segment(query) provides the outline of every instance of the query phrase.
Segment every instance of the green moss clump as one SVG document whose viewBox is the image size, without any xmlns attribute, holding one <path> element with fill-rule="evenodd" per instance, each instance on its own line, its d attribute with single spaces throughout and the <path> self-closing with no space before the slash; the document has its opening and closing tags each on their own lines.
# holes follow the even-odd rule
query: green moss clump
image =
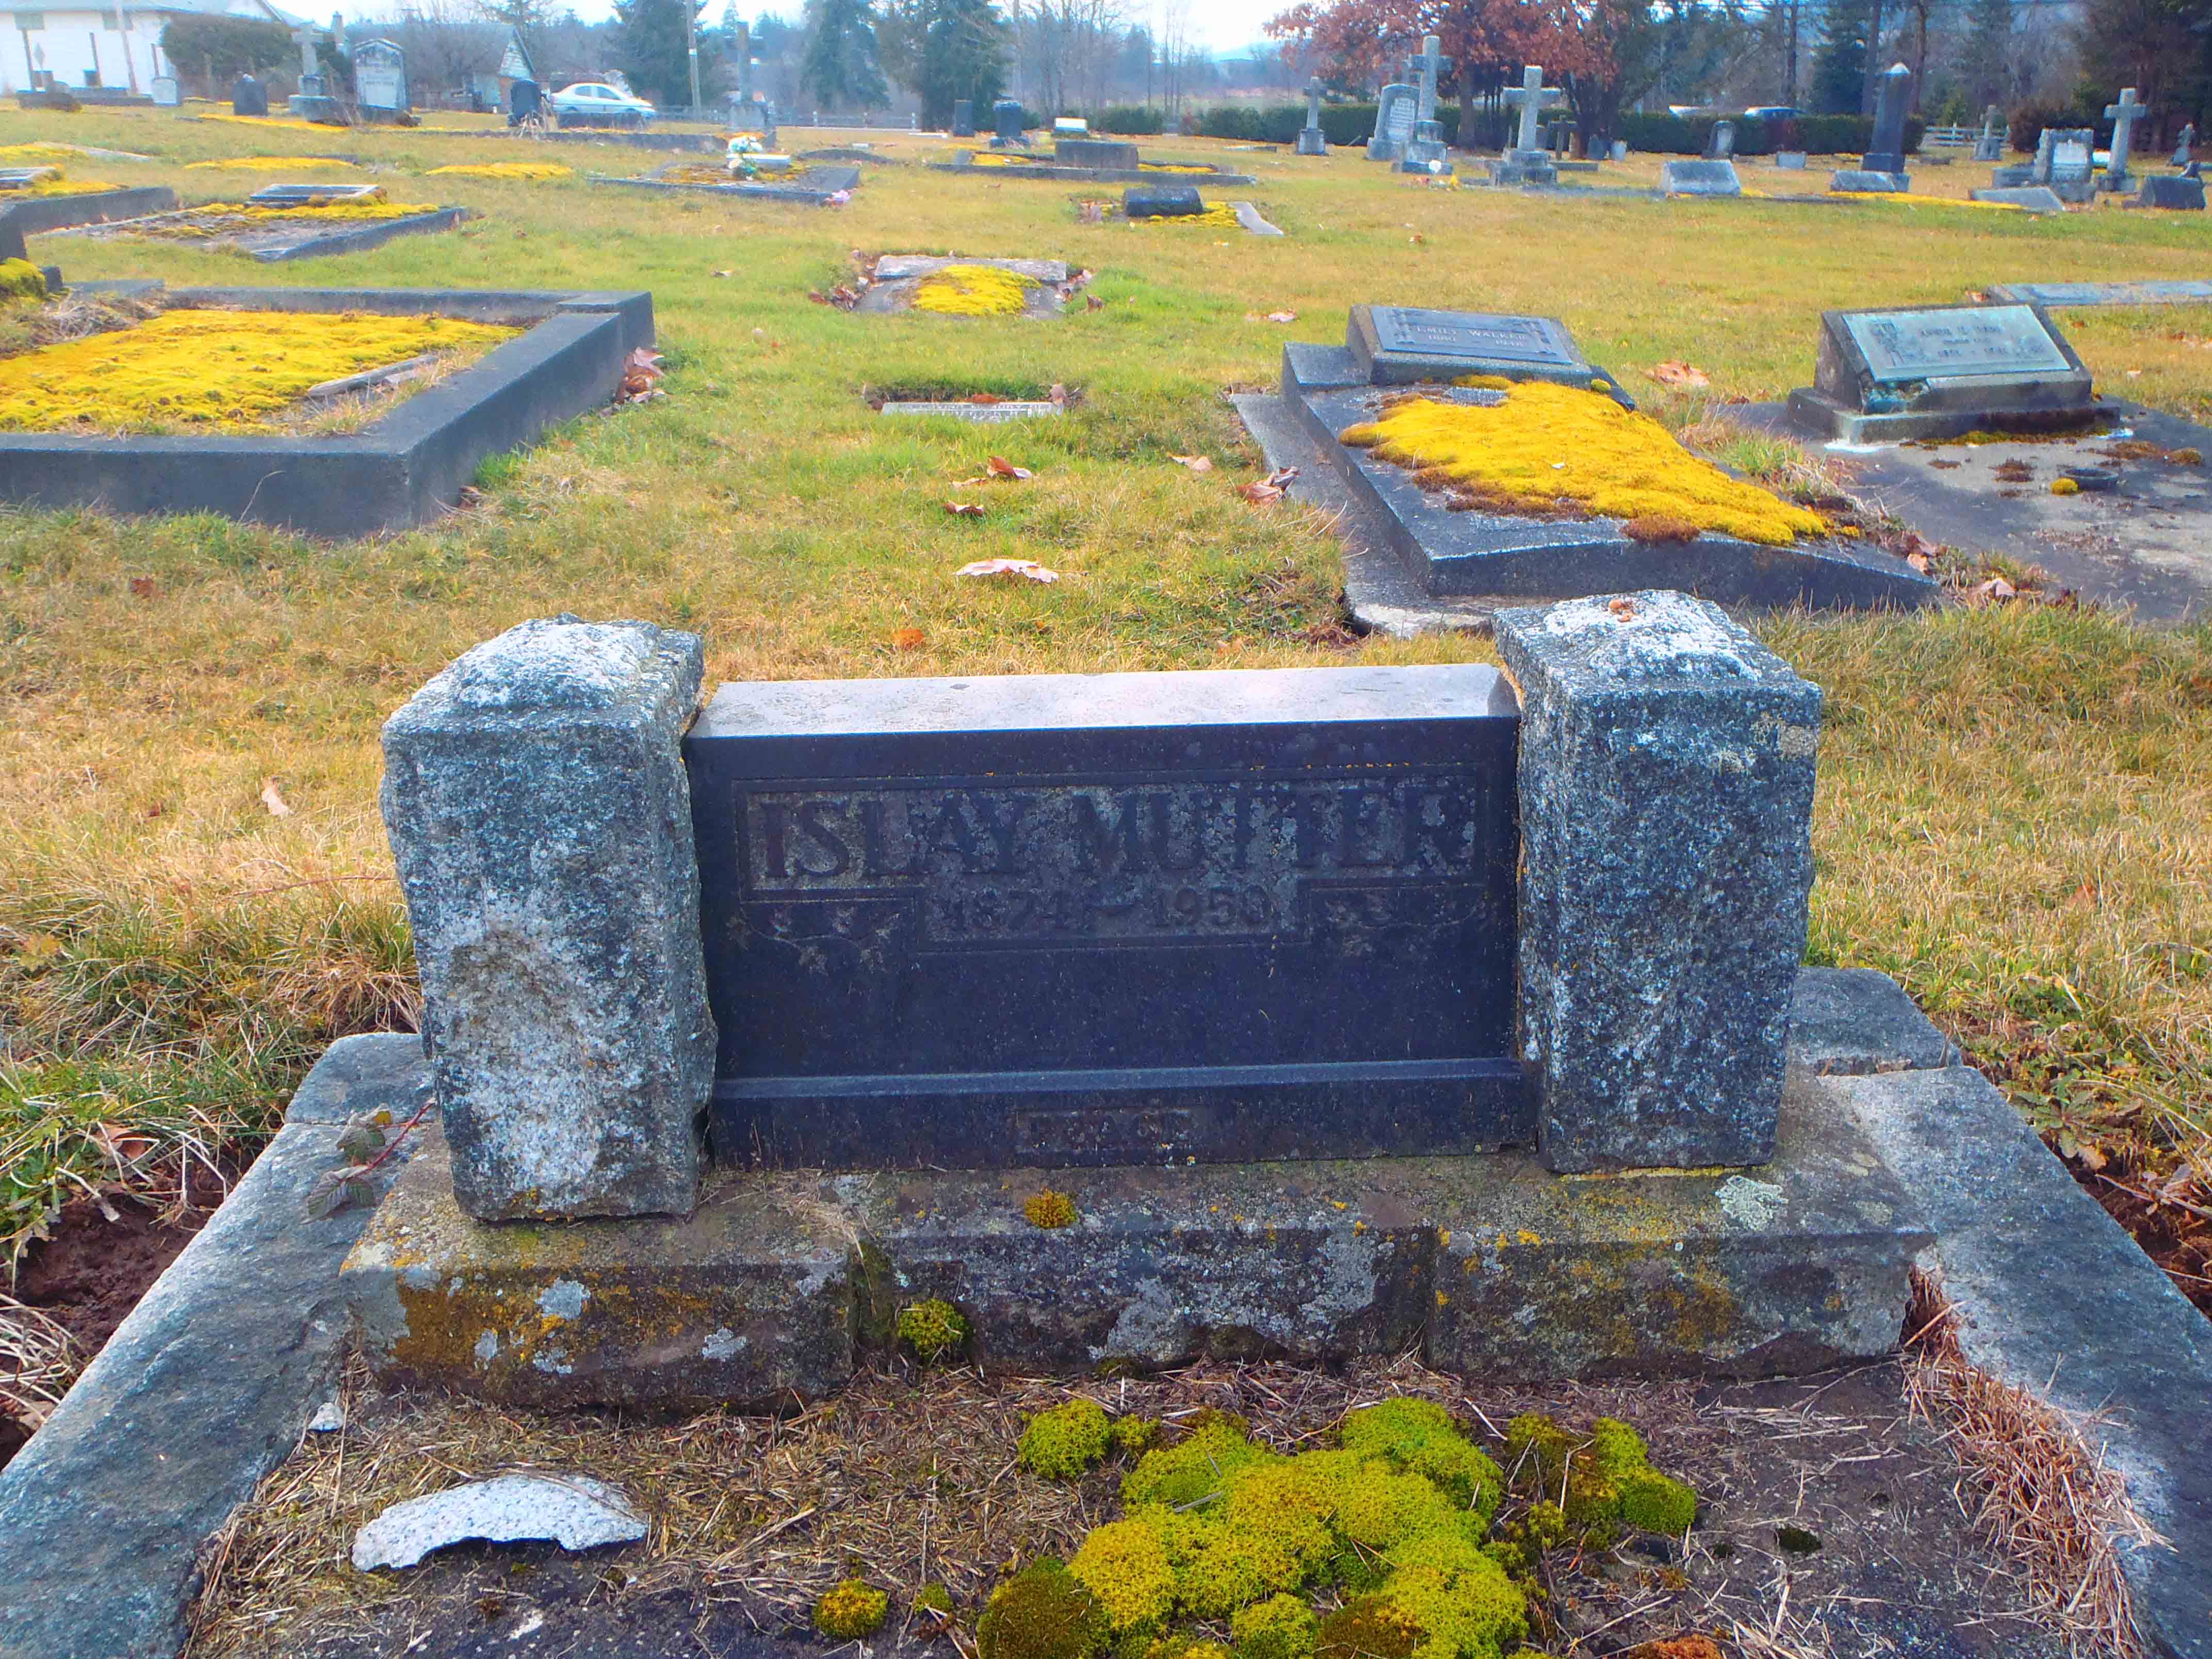
<svg viewBox="0 0 2212 1659">
<path fill-rule="evenodd" d="M 1103 1410 L 1093 1401 L 1078 1396 L 1032 1417 L 1021 1437 L 1017 1453 L 1021 1466 L 1046 1479 L 1066 1480 L 1079 1476 L 1103 1459 L 1109 1442 L 1109 1428 Z"/>
<path fill-rule="evenodd" d="M 965 1343 L 971 1331 L 967 1320 L 951 1304 L 932 1297 L 912 1304 L 900 1310 L 896 1326 L 896 1337 L 908 1344 L 918 1358 L 927 1364 Z"/>
<path fill-rule="evenodd" d="M 1344 1447 L 1364 1455 L 1385 1456 L 1404 1471 L 1423 1475 L 1459 1504 L 1472 1509 L 1486 1526 L 1504 1497 L 1504 1478 L 1495 1462 L 1466 1437 L 1445 1408 L 1425 1400 L 1399 1397 L 1348 1413 L 1340 1431 Z"/>
<path fill-rule="evenodd" d="M 1411 1659 L 1421 1633 L 1399 1608 L 1377 1595 L 1358 1596 L 1320 1622 L 1316 1636 L 1316 1659 Z"/>
<path fill-rule="evenodd" d="M 1106 1647 L 1111 1633 L 1106 1614 L 1097 1598 L 1057 1560 L 1047 1559 L 1036 1564 L 995 1589 L 976 1625 L 979 1659 L 1093 1659 Z"/>
<path fill-rule="evenodd" d="M 1306 1603 L 1295 1595 L 1279 1593 L 1239 1610 L 1230 1621 L 1235 1659 L 1314 1659 L 1318 1620 Z"/>
<path fill-rule="evenodd" d="M 1131 1508 L 1155 1503 L 1182 1510 L 1215 1501 L 1224 1494 L 1229 1478 L 1241 1470 L 1275 1460 L 1277 1455 L 1250 1442 L 1241 1423 L 1226 1416 L 1204 1420 L 1175 1445 L 1146 1452 L 1122 1482 L 1122 1499 Z"/>
<path fill-rule="evenodd" d="M 1565 1532 L 1593 1547 L 1609 1547 L 1627 1527 L 1672 1534 L 1686 1530 L 1695 1519 L 1698 1501 L 1693 1488 L 1650 1467 L 1645 1443 L 1632 1426 L 1618 1419 L 1599 1419 L 1587 1436 L 1574 1435 L 1547 1417 L 1532 1414 L 1513 1419 L 1507 1430 L 1506 1460 L 1515 1490 L 1559 1505 Z"/>
<path fill-rule="evenodd" d="M 1091 1530 L 1069 1563 L 1067 1571 L 1093 1594 L 1105 1611 L 1109 1626 L 1117 1637 L 1131 1632 L 1149 1634 L 1165 1626 L 1176 1602 L 1177 1576 L 1158 1528 L 1148 1517 L 1112 1522 Z"/>
<path fill-rule="evenodd" d="M 1024 1215 L 1030 1224 L 1041 1230 L 1060 1230 L 1072 1225 L 1078 1218 L 1079 1213 L 1072 1196 L 1065 1192 L 1047 1188 L 1030 1197 L 1024 1204 Z"/>
<path fill-rule="evenodd" d="M 1203 1620 L 1225 1620 L 1241 1607 L 1271 1593 L 1295 1589 L 1305 1576 L 1298 1558 L 1271 1534 L 1231 1523 L 1221 1512 L 1179 1513 L 1158 1505 L 1136 1510 L 1135 1522 L 1149 1528 L 1158 1539 L 1172 1570 L 1175 1606 L 1187 1616 Z"/>
<path fill-rule="evenodd" d="M 26 259 L 0 259 L 0 302 L 42 301 L 48 295 L 43 270 Z"/>
<path fill-rule="evenodd" d="M 1141 1455 L 1157 1444 L 1162 1431 L 1158 1419 L 1133 1415 L 1124 1415 L 1113 1420 L 1109 1430 L 1115 1444 L 1124 1452 L 1133 1456 Z"/>
<path fill-rule="evenodd" d="M 933 1582 L 924 1584 L 914 1597 L 913 1608 L 918 1613 L 927 1615 L 939 1621 L 949 1620 L 955 1609 L 953 1599 L 948 1587 L 942 1583 Z"/>
<path fill-rule="evenodd" d="M 872 1634 L 883 1626 L 888 1611 L 888 1594 L 868 1586 L 862 1579 L 847 1578 L 832 1586 L 819 1600 L 814 1612 L 814 1624 L 823 1634 L 840 1641 L 859 1640 Z"/>
</svg>

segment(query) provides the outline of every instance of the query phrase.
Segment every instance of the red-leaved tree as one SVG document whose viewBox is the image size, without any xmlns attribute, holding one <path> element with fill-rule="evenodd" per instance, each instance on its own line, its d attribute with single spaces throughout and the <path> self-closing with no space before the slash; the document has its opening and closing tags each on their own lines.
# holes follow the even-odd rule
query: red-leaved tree
<svg viewBox="0 0 2212 1659">
<path fill-rule="evenodd" d="M 1297 43 L 1305 59 L 1340 81 L 1364 83 L 1413 52 L 1427 33 L 1438 36 L 1442 52 L 1451 60 L 1460 100 L 1459 146 L 1471 149 L 1479 140 L 1480 99 L 1505 82 L 1517 82 L 1523 64 L 1541 64 L 1548 79 L 1565 75 L 1602 77 L 1608 67 L 1603 35 L 1589 28 L 1595 8 L 1609 0 L 1335 0 L 1327 4 L 1308 0 L 1271 20 L 1267 33 Z"/>
</svg>

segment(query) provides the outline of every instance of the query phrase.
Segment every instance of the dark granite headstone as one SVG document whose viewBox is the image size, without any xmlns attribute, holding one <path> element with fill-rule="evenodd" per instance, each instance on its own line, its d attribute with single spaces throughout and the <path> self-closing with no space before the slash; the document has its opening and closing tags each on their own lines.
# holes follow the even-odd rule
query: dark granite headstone
<svg viewBox="0 0 2212 1659">
<path fill-rule="evenodd" d="M 250 205 L 263 207 L 302 206 L 322 202 L 347 201 L 369 202 L 382 198 L 382 186 L 346 183 L 271 184 L 252 192 L 247 198 Z"/>
<path fill-rule="evenodd" d="M 515 125 L 525 120 L 537 118 L 542 114 L 543 104 L 541 88 L 536 80 L 517 79 L 511 83 L 508 99 L 508 118 L 510 125 Z"/>
<path fill-rule="evenodd" d="M 1060 166 L 1121 172 L 1137 172 L 1139 167 L 1139 155 L 1137 144 L 1127 142 L 1085 138 L 1058 138 L 1054 144 L 1054 160 Z"/>
<path fill-rule="evenodd" d="M 993 106 L 995 137 L 1000 143 L 1019 143 L 1024 141 L 1024 107 L 1017 100 L 1000 99 Z"/>
<path fill-rule="evenodd" d="M 1732 121 L 1722 120 L 1715 123 L 1710 133 L 1704 157 L 1709 160 L 1723 160 L 1734 157 L 1736 128 Z"/>
<path fill-rule="evenodd" d="M 1792 392 L 1789 406 L 1793 422 L 1824 436 L 1875 441 L 1954 434 L 1984 427 L 2049 427 L 2089 419 L 2097 410 L 2089 373 L 2045 313 L 2037 305 L 2011 304 L 1824 313 L 1814 386 Z"/>
<path fill-rule="evenodd" d="M 2143 175 L 2135 204 L 2142 207 L 2180 210 L 2204 210 L 2206 207 L 2206 190 L 2200 177 L 2184 175 Z M 2191 163 L 2191 175 L 2197 164 Z"/>
<path fill-rule="evenodd" d="M 1912 78 L 1911 68 L 1899 62 L 1883 73 L 1880 80 L 1870 149 L 1863 155 L 1860 170 L 1870 173 L 1905 173 L 1906 167 L 1904 149 L 1904 131 Z"/>
<path fill-rule="evenodd" d="M 950 136 L 956 137 L 972 137 L 975 136 L 974 100 L 963 99 L 955 101 Z"/>
<path fill-rule="evenodd" d="M 266 117 L 270 112 L 266 88 L 252 76 L 241 73 L 234 82 L 232 95 L 234 113 L 241 116 Z"/>
<path fill-rule="evenodd" d="M 1347 342 L 1356 364 L 1369 385 L 1405 384 L 1492 372 L 1587 386 L 1595 374 L 1561 323 L 1550 318 L 1456 312 L 1414 307 L 1354 306 L 1348 315 Z"/>
<path fill-rule="evenodd" d="M 1159 216 L 1188 216 L 1206 212 L 1206 206 L 1196 186 L 1186 185 L 1131 186 L 1124 191 L 1123 209 L 1126 218 L 1135 219 Z"/>
<path fill-rule="evenodd" d="M 752 684 L 721 687 L 685 741 L 700 856 L 709 989 L 722 1041 L 713 1123 L 718 1158 L 837 1167 L 1170 1163 L 1473 1150 L 1528 1138 L 1528 1093 L 1512 1051 L 1516 702 L 1489 667 L 1457 666 Z"/>
</svg>

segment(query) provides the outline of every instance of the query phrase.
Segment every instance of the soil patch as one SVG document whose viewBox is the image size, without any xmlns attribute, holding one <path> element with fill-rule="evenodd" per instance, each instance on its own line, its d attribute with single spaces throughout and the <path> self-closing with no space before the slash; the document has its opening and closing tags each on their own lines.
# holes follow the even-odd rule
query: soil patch
<svg viewBox="0 0 2212 1659">
<path fill-rule="evenodd" d="M 960 1611 L 958 1651 L 970 1653 L 972 1618 L 1000 1577 L 1045 1552 L 1065 1556 L 1088 1529 L 1120 1512 L 1115 1462 L 1073 1484 L 1040 1481 L 1013 1465 L 1012 1449 L 1025 1415 L 1080 1391 L 1113 1411 L 1183 1419 L 1206 1405 L 1249 1416 L 1255 1433 L 1285 1452 L 1310 1449 L 1348 1407 L 1406 1392 L 1440 1400 L 1494 1453 L 1513 1413 L 1541 1409 L 1574 1424 L 1618 1414 L 1645 1432 L 1654 1464 L 1696 1485 L 1703 1509 L 1686 1540 L 1642 1535 L 1606 1553 L 1553 1552 L 1543 1570 L 1556 1626 L 1541 1645 L 1559 1655 L 1620 1655 L 1641 1643 L 1702 1634 L 1729 1659 L 1801 1653 L 1906 1653 L 1942 1659 L 2057 1659 L 2065 1644 L 2027 1616 L 2014 1564 L 1978 1537 L 1963 1507 L 1976 1497 L 1938 1431 L 1910 1413 L 1894 1364 L 1771 1382 L 1517 1386 L 1443 1377 L 1404 1361 L 1331 1371 L 1281 1364 L 1202 1366 L 1164 1376 L 1055 1383 L 913 1370 L 864 1376 L 840 1395 L 782 1419 L 719 1413 L 671 1425 L 599 1413 L 538 1416 L 424 1393 L 380 1392 L 356 1373 L 343 1433 L 311 1437 L 243 1512 L 211 1574 L 191 1655 L 451 1653 L 650 1655 L 759 1654 L 773 1638 L 800 1652 L 812 1601 L 835 1579 L 856 1571 L 892 1596 L 880 1648 L 957 1659 L 951 1640 L 925 1641 L 910 1607 L 923 1582 L 946 1583 Z M 356 1574 L 345 1564 L 353 1531 L 392 1501 L 520 1465 L 564 1469 L 622 1486 L 654 1520 L 643 1543 L 574 1557 L 544 1546 L 458 1547 L 404 1573 Z"/>
</svg>

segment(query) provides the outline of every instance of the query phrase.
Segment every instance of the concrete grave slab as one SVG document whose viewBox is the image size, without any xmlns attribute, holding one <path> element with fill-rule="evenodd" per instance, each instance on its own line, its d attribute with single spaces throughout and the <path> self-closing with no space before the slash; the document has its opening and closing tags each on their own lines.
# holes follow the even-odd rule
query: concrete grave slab
<svg viewBox="0 0 2212 1659">
<path fill-rule="evenodd" d="M 2021 207 L 2035 213 L 2064 213 L 2068 204 L 2045 185 L 2022 185 L 2013 187 L 1995 187 L 1972 190 L 1970 194 L 1973 201 Z"/>
<path fill-rule="evenodd" d="M 1743 189 L 1733 160 L 1723 159 L 1669 159 L 1662 165 L 1661 191 L 1668 196 L 1741 197 Z"/>
<path fill-rule="evenodd" d="M 1828 187 L 1831 191 L 1849 193 L 1899 193 L 1910 191 L 1910 176 L 1901 172 L 1875 171 L 1863 169 L 1839 169 L 1832 173 Z"/>
<path fill-rule="evenodd" d="M 198 210 L 188 206 L 163 213 L 80 228 L 70 234 L 102 240 L 156 237 L 185 245 L 237 251 L 265 264 L 368 252 L 400 237 L 448 231 L 476 216 L 466 207 L 447 207 L 386 220 L 315 222 L 306 210 L 292 219 L 224 225 L 216 219 L 196 218 Z M 185 235 L 179 233 L 204 222 L 204 235 Z"/>
<path fill-rule="evenodd" d="M 2212 304 L 2212 280 L 2191 279 L 2100 283 L 2013 283 L 1994 286 L 1987 292 L 1994 302 L 2027 304 L 2047 309 L 2108 306 L 2132 307 L 2171 304 Z"/>
<path fill-rule="evenodd" d="M 176 191 L 167 186 L 139 186 L 105 191 L 92 191 L 13 201 L 0 198 L 0 239 L 10 229 L 20 237 L 52 233 L 88 225 L 126 220 L 175 209 L 178 200 Z"/>
<path fill-rule="evenodd" d="M 957 150 L 951 161 L 928 162 L 930 169 L 1000 180 L 1013 179 L 1073 183 L 1156 184 L 1166 182 L 1190 183 L 1203 185 L 1255 185 L 1259 182 L 1255 177 L 1223 169 L 1215 163 L 1164 159 L 1139 162 L 1133 167 L 1061 164 L 1055 161 L 1018 160 L 1002 164 L 977 163 L 971 150 Z"/>
<path fill-rule="evenodd" d="M 661 178 L 659 174 L 640 178 L 590 174 L 587 180 L 592 184 L 665 191 L 702 193 L 726 198 L 739 198 L 817 205 L 830 204 L 833 198 L 860 188 L 862 173 L 857 166 L 811 166 L 804 175 L 787 180 L 712 183 Z"/>
<path fill-rule="evenodd" d="M 1613 378 L 1588 362 L 1559 325 L 1545 319 L 1501 319 L 1397 308 L 1354 307 L 1345 349 L 1294 343 L 1285 349 L 1279 422 L 1266 416 L 1271 465 L 1298 465 L 1303 475 L 1292 491 L 1313 491 L 1307 472 L 1334 474 L 1368 542 L 1390 550 L 1412 578 L 1412 593 L 1380 601 L 1400 617 L 1448 598 L 1560 597 L 1664 585 L 1731 605 L 1912 605 L 1933 601 L 1938 589 L 1901 561 L 1850 538 L 1771 547 L 1711 532 L 1690 542 L 1642 543 L 1629 537 L 1621 520 L 1458 511 L 1420 488 L 1404 469 L 1339 443 L 1339 432 L 1374 417 L 1389 386 L 1451 380 L 1477 373 L 1607 386 L 1625 400 Z M 1500 393 L 1457 389 L 1446 394 L 1475 402 Z"/>
<path fill-rule="evenodd" d="M 2146 621 L 2170 621 L 2212 614 L 2212 473 L 2199 465 L 2120 457 L 2114 445 L 2140 441 L 2169 453 L 2192 450 L 2212 459 L 2212 428 L 2128 404 L 2111 402 L 2111 425 L 2090 434 L 2027 438 L 1991 444 L 1913 443 L 1850 446 L 1841 452 L 1855 471 L 1857 484 L 1923 537 L 1966 551 L 2034 562 L 2086 599 L 2128 606 Z M 2054 496 L 2049 488 L 2063 468 L 2076 465 L 2114 467 L 2120 476 L 2117 489 Z M 1800 436 L 1782 404 L 1730 406 L 1725 416 L 1753 429 Z M 2029 469 L 2024 479 L 1998 471 L 2017 462 Z"/>
<path fill-rule="evenodd" d="M 983 424 L 994 424 L 1029 419 L 1055 418 L 1065 415 L 1066 404 L 1048 400 L 1007 399 L 988 404 L 958 401 L 926 400 L 886 400 L 878 412 L 888 416 L 933 416 Z"/>
<path fill-rule="evenodd" d="M 888 314 L 910 311 L 921 280 L 945 269 L 960 266 L 983 266 L 1027 277 L 1031 284 L 1024 294 L 1024 315 L 1038 319 L 1060 316 L 1066 307 L 1060 290 L 1071 274 L 1064 261 L 1023 258 L 899 255 L 884 255 L 876 262 L 869 285 L 862 291 L 855 309 L 863 313 Z"/>
<path fill-rule="evenodd" d="M 386 314 L 425 313 L 523 325 L 529 330 L 356 433 L 337 437 L 218 435 L 107 437 L 22 432 L 0 433 L 0 499 L 51 507 L 89 507 L 116 514 L 209 512 L 343 539 L 420 523 L 442 514 L 486 456 L 529 444 L 549 425 L 605 404 L 618 388 L 628 353 L 653 339 L 649 293 L 257 289 L 206 286 L 168 290 L 171 306 L 310 312 L 368 311 Z"/>
</svg>

